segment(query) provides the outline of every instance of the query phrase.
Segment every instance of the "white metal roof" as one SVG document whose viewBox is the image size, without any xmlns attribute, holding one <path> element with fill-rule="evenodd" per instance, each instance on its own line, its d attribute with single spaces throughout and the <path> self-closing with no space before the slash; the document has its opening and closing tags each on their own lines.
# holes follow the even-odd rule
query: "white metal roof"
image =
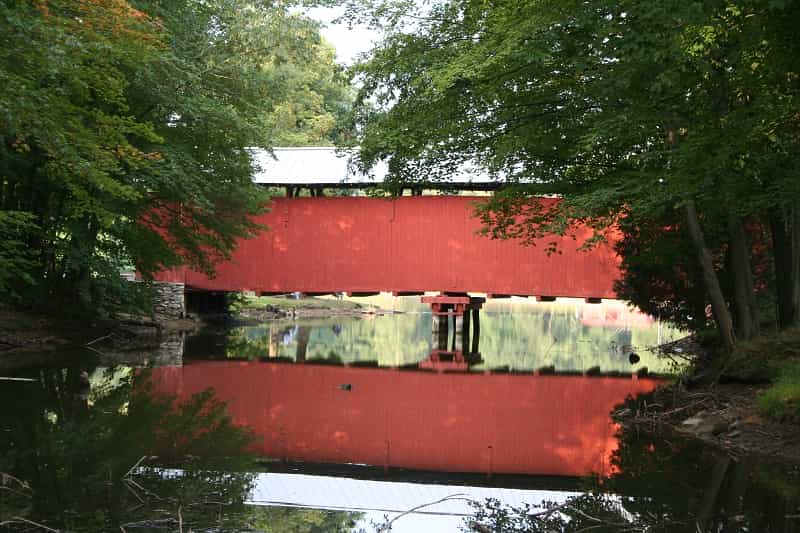
<svg viewBox="0 0 800 533">
<path fill-rule="evenodd" d="M 374 184 L 383 180 L 387 172 L 386 164 L 379 164 L 373 171 L 373 177 L 356 172 L 350 162 L 351 152 L 339 152 L 333 147 L 285 147 L 281 148 L 273 148 L 273 155 L 266 150 L 256 149 L 252 150 L 254 160 L 260 168 L 254 176 L 254 181 L 259 184 L 282 185 L 307 185 L 353 183 Z"/>
<path fill-rule="evenodd" d="M 253 159 L 260 169 L 255 174 L 253 178 L 256 183 L 275 186 L 296 185 L 302 186 L 348 184 L 374 185 L 383 181 L 388 172 L 387 164 L 382 161 L 376 164 L 369 176 L 358 172 L 351 163 L 352 151 L 338 150 L 334 147 L 279 147 L 272 149 L 272 153 L 262 149 L 251 149 Z M 489 184 L 494 182 L 488 174 L 474 166 L 465 166 L 449 179 L 449 183 L 462 184 L 472 183 L 479 184 Z"/>
</svg>

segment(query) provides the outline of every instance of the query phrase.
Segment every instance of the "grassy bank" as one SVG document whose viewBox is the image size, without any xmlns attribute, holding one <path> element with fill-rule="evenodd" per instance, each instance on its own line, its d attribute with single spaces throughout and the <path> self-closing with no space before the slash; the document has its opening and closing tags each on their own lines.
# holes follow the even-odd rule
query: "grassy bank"
<svg viewBox="0 0 800 533">
<path fill-rule="evenodd" d="M 794 362 L 782 367 L 770 387 L 762 393 L 758 399 L 758 405 L 761 412 L 773 420 L 800 423 L 800 363 Z"/>
<path fill-rule="evenodd" d="M 755 340 L 740 343 L 734 353 L 725 358 L 721 359 L 714 370 L 719 376 L 719 381 L 758 384 L 767 384 L 766 388 L 760 391 L 757 398 L 757 406 L 761 414 L 779 422 L 792 421 L 800 423 L 800 329 L 795 328 L 779 332 L 768 333 Z"/>
<path fill-rule="evenodd" d="M 236 316 L 252 319 L 268 319 L 286 317 L 317 317 L 326 316 L 357 315 L 366 313 L 377 312 L 380 308 L 346 299 L 341 299 L 331 296 L 294 298 L 290 296 L 253 296 L 239 295 L 229 304 L 229 311 Z"/>
<path fill-rule="evenodd" d="M 363 307 L 359 304 L 353 301 L 331 297 L 308 297 L 295 299 L 287 296 L 244 296 L 232 305 L 234 309 L 262 309 L 268 307 L 272 307 L 282 309 L 318 309 L 322 308 L 331 309 L 358 309 Z"/>
</svg>

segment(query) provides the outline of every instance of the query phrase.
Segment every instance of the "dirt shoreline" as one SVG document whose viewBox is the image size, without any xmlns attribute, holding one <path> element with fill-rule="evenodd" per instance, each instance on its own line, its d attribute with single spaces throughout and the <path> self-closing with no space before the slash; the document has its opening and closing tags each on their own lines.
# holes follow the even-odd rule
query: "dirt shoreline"
<svg viewBox="0 0 800 533">
<path fill-rule="evenodd" d="M 393 312 L 373 306 L 364 306 L 357 304 L 346 306 L 335 300 L 311 298 L 300 301 L 286 299 L 286 305 L 246 306 L 229 313 L 202 316 L 193 314 L 181 319 L 156 319 L 144 316 L 120 315 L 114 318 L 78 320 L 0 309 L 0 358 L 26 353 L 81 348 L 107 336 L 131 339 L 138 337 L 143 347 L 151 343 L 153 338 L 175 332 L 192 332 L 205 327 L 254 325 L 263 321 L 311 318 L 362 317 L 377 316 Z"/>
<path fill-rule="evenodd" d="M 778 422 L 763 415 L 758 406 L 759 396 L 771 386 L 767 379 L 759 379 L 752 382 L 724 374 L 717 375 L 712 368 L 714 357 L 692 337 L 687 337 L 658 349 L 664 357 L 677 357 L 690 364 L 691 373 L 664 384 L 648 397 L 630 401 L 611 414 L 614 420 L 627 428 L 670 432 L 676 435 L 700 441 L 725 453 L 736 459 L 748 459 L 783 467 L 791 475 L 800 478 L 800 424 L 793 422 Z"/>
<path fill-rule="evenodd" d="M 145 340 L 163 333 L 196 330 L 202 323 L 196 318 L 156 320 L 149 317 L 122 315 L 115 318 L 78 320 L 11 311 L 0 311 L 0 358 L 9 355 L 30 352 L 45 352 L 60 349 L 78 348 L 110 336 L 129 338 L 140 337 Z"/>
</svg>

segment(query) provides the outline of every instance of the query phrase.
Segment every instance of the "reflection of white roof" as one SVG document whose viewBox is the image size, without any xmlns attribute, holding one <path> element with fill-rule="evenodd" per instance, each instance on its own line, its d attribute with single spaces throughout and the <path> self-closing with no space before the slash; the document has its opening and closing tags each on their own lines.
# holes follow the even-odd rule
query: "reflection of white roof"
<svg viewBox="0 0 800 533">
<path fill-rule="evenodd" d="M 334 147 L 283 147 L 272 149 L 272 154 L 266 150 L 258 149 L 251 150 L 254 161 L 261 169 L 256 171 L 253 179 L 258 184 L 278 186 L 295 185 L 299 186 L 353 184 L 368 186 L 382 182 L 389 171 L 384 161 L 378 162 L 368 175 L 358 172 L 351 163 L 351 158 L 355 151 L 338 150 Z M 495 183 L 487 174 L 473 166 L 465 166 L 447 181 L 456 184 L 476 183 L 474 184 L 491 184 Z"/>
<path fill-rule="evenodd" d="M 415 511 L 422 514 L 452 514 L 469 517 L 474 511 L 466 500 L 481 502 L 488 498 L 495 498 L 508 505 L 520 507 L 525 503 L 540 503 L 544 501 L 562 501 L 576 492 L 432 484 L 368 480 L 329 476 L 279 473 L 262 473 L 257 475 L 255 486 L 249 498 L 251 504 L 293 506 L 309 508 L 382 511 L 387 512 L 403 512 L 424 504 L 431 503 L 455 494 L 460 496 Z"/>
<path fill-rule="evenodd" d="M 257 474 L 254 487 L 249 499 L 249 504 L 367 512 L 366 518 L 379 520 L 386 515 L 390 518 L 417 508 L 393 525 L 392 531 L 399 533 L 423 531 L 460 532 L 463 518 L 474 515 L 474 510 L 466 500 L 483 503 L 488 498 L 494 498 L 506 505 L 520 508 L 526 504 L 540 504 L 545 501 L 563 503 L 569 497 L 580 493 L 561 491 L 529 490 L 452 485 L 427 484 L 366 480 L 327 476 L 275 473 Z"/>
</svg>

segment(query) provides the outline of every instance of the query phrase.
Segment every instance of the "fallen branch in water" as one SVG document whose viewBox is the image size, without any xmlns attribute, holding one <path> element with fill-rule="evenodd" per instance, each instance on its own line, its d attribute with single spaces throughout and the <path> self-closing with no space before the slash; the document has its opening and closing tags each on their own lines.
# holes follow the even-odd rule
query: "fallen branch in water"
<svg viewBox="0 0 800 533">
<path fill-rule="evenodd" d="M 115 335 L 113 333 L 109 333 L 109 334 L 99 337 L 85 344 L 86 347 L 91 346 L 91 345 L 106 339 L 111 338 Z"/>
<path fill-rule="evenodd" d="M 33 492 L 29 484 L 12 475 L 8 474 L 4 472 L 0 472 L 0 489 L 3 489 L 18 493 L 29 498 L 32 497 Z M 7 486 L 9 481 L 9 480 L 14 482 L 18 485 L 20 489 L 23 489 L 29 493 L 26 493 L 21 490 L 13 489 Z"/>
<path fill-rule="evenodd" d="M 121 477 L 123 478 L 127 478 L 144 460 L 148 458 L 148 456 L 144 455 Z"/>
<path fill-rule="evenodd" d="M 0 527 L 7 525 L 18 523 L 25 523 L 44 530 L 49 531 L 56 533 L 60 533 L 60 531 L 56 529 L 51 528 L 47 526 L 22 517 L 15 516 L 10 519 L 2 522 L 0 522 Z"/>
<path fill-rule="evenodd" d="M 435 501 L 422 504 L 405 511 L 393 518 L 377 529 L 378 533 L 391 531 L 392 525 L 395 522 L 399 519 L 420 509 L 442 503 L 446 501 L 461 500 L 471 502 L 475 501 L 466 497 L 466 494 L 460 493 L 456 493 Z"/>
<path fill-rule="evenodd" d="M 669 416 L 674 414 L 700 405 L 706 402 L 709 399 L 705 398 L 696 402 L 677 408 L 662 412 L 661 415 L 664 416 Z"/>
<path fill-rule="evenodd" d="M 91 346 L 87 345 L 83 346 L 87 349 L 92 351 L 101 356 L 106 357 L 108 356 L 104 353 L 96 349 Z"/>
<path fill-rule="evenodd" d="M 173 518 L 166 518 L 164 519 L 154 519 L 138 521 L 134 522 L 130 522 L 120 525 L 120 527 L 124 532 L 126 528 L 153 528 L 166 525 L 174 525 L 178 522 Z"/>
</svg>

